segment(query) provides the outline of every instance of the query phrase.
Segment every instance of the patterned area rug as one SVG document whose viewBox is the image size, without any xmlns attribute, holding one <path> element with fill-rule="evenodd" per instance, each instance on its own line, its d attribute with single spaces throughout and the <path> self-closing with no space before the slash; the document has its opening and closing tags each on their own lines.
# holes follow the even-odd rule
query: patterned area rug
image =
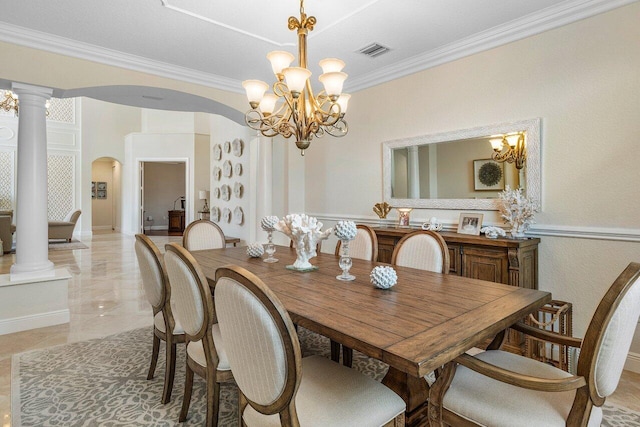
<svg viewBox="0 0 640 427">
<path fill-rule="evenodd" d="M 14 355 L 12 363 L 12 426 L 177 426 L 184 384 L 184 349 L 179 347 L 176 376 L 171 403 L 164 405 L 159 402 L 163 386 L 164 364 L 164 350 L 160 356 L 155 378 L 147 382 L 146 378 L 151 353 L 152 331 L 149 327 L 126 332 L 101 339 L 75 343 Z M 221 389 L 220 427 L 237 427 L 237 392 L 234 385 L 224 383 Z M 205 416 L 205 380 L 196 376 L 188 421 L 181 425 L 188 426 L 203 425 Z M 623 408 L 605 405 L 605 427 L 627 426 L 640 427 L 640 414 Z M 299 335 L 304 355 L 318 354 L 329 357 L 329 340 L 300 327 Z M 354 367 L 380 381 L 388 367 L 383 363 L 354 352 Z"/>
</svg>

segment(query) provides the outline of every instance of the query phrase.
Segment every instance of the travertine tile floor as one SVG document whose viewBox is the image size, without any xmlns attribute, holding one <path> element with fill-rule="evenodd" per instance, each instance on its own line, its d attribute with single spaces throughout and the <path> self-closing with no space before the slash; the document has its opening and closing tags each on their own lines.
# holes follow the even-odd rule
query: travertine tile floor
<svg viewBox="0 0 640 427">
<path fill-rule="evenodd" d="M 11 356 L 17 353 L 72 342 L 102 337 L 123 331 L 152 325 L 151 309 L 143 295 L 141 280 L 133 247 L 134 237 L 111 232 L 103 232 L 82 240 L 91 248 L 71 251 L 49 251 L 49 258 L 57 266 L 66 266 L 73 275 L 69 288 L 69 307 L 72 320 L 67 324 L 0 336 L 0 426 L 7 427 L 11 426 L 10 399 Z M 617 392 L 608 400 L 636 411 L 640 411 L 640 374 L 625 371 Z M 13 254 L 0 257 L 0 274 L 8 273 L 14 258 Z M 163 250 L 164 244 L 170 241 L 182 241 L 180 236 L 152 236 L 153 241 Z"/>
</svg>

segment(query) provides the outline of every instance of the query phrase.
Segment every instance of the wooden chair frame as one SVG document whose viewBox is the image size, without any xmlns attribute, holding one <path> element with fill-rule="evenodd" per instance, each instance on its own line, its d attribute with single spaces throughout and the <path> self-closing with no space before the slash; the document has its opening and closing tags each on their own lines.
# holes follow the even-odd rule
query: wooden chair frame
<svg viewBox="0 0 640 427">
<path fill-rule="evenodd" d="M 185 230 L 184 230 L 182 242 L 183 247 L 189 250 L 188 245 L 188 237 L 193 227 L 201 223 L 207 223 L 217 229 L 222 237 L 223 247 L 225 246 L 225 235 L 223 231 L 216 223 L 206 219 L 199 219 L 201 220 L 196 220 L 188 224 Z"/>
<path fill-rule="evenodd" d="M 165 326 L 165 333 L 156 327 L 154 321 L 154 330 L 152 354 L 151 362 L 147 378 L 149 380 L 153 378 L 155 373 L 161 340 L 165 341 L 166 345 L 166 363 L 164 384 L 161 402 L 165 404 L 169 402 L 171 397 L 175 375 L 176 353 L 178 343 L 185 343 L 185 334 L 174 334 L 169 332 L 175 330 L 175 320 L 172 312 L 170 303 L 171 297 L 171 289 L 162 259 L 162 255 L 155 244 L 145 234 L 135 234 L 136 240 L 144 246 L 146 250 L 153 254 L 156 267 L 160 273 L 162 290 L 160 303 L 152 307 L 154 319 L 159 312 L 163 312 L 163 318 Z"/>
<path fill-rule="evenodd" d="M 475 426 L 476 424 L 455 414 L 442 406 L 444 396 L 452 381 L 458 363 L 481 374 L 512 385 L 539 391 L 558 392 L 576 390 L 576 394 L 566 422 L 566 426 L 586 426 L 593 406 L 602 406 L 607 398 L 597 394 L 595 382 L 595 373 L 597 358 L 606 329 L 621 301 L 640 276 L 640 263 L 630 263 L 614 282 L 600 302 L 593 316 L 583 340 L 565 336 L 552 332 L 543 330 L 521 323 L 511 326 L 516 330 L 540 339 L 562 345 L 567 345 L 581 349 L 576 375 L 560 379 L 547 379 L 524 375 L 498 367 L 465 354 L 461 355 L 446 365 L 430 392 L 428 413 L 431 426 L 451 425 L 460 426 Z"/>
<path fill-rule="evenodd" d="M 239 390 L 239 407 L 240 425 L 244 425 L 241 418 L 248 403 L 258 412 L 269 415 L 279 413 L 282 427 L 300 427 L 295 406 L 295 397 L 300 385 L 302 372 L 301 351 L 295 327 L 287 311 L 274 294 L 256 275 L 239 266 L 228 266 L 217 269 L 215 278 L 217 283 L 221 277 L 227 277 L 236 281 L 241 284 L 257 297 L 268 311 L 275 322 L 280 336 L 284 345 L 287 368 L 287 373 L 285 386 L 279 397 L 269 405 L 262 405 L 249 399 Z"/>
<path fill-rule="evenodd" d="M 204 378 L 207 385 L 207 427 L 213 427 L 217 426 L 219 410 L 220 388 L 220 382 L 233 381 L 232 371 L 218 371 L 219 358 L 214 343 L 212 333 L 212 325 L 217 322 L 215 314 L 214 305 L 208 282 L 204 274 L 194 258 L 186 249 L 176 243 L 170 243 L 165 246 L 166 251 L 174 254 L 184 262 L 197 284 L 204 307 L 204 318 L 200 328 L 194 335 L 185 332 L 187 346 L 192 341 L 202 341 L 206 362 L 206 367 L 194 361 L 187 352 L 187 362 L 183 403 L 179 418 L 180 422 L 186 421 L 192 394 L 194 373 Z"/>
<path fill-rule="evenodd" d="M 442 274 L 448 274 L 450 266 L 450 261 L 448 249 L 447 245 L 444 239 L 436 232 L 429 230 L 417 230 L 407 234 L 402 237 L 395 246 L 392 254 L 391 263 L 392 265 L 396 265 L 397 259 L 401 249 L 405 242 L 413 237 L 417 235 L 428 235 L 434 238 L 438 244 L 442 252 L 443 261 L 442 270 Z"/>
</svg>

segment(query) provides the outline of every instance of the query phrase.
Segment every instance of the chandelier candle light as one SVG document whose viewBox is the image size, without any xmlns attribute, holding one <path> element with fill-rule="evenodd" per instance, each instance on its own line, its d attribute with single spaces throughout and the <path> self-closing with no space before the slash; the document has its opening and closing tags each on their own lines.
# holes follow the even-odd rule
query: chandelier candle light
<svg viewBox="0 0 640 427">
<path fill-rule="evenodd" d="M 525 136 L 523 132 L 518 132 L 502 135 L 492 136 L 489 141 L 494 151 L 491 158 L 497 162 L 502 162 L 515 163 L 515 167 L 519 170 L 523 168 L 526 160 L 525 140 Z"/>
<path fill-rule="evenodd" d="M 288 30 L 298 30 L 298 43 L 299 67 L 290 67 L 295 58 L 293 54 L 283 51 L 273 51 L 267 55 L 277 80 L 273 85 L 273 93 L 265 94 L 270 85 L 260 80 L 246 80 L 242 84 L 245 89 L 251 109 L 245 115 L 246 122 L 252 129 L 257 130 L 267 137 L 274 137 L 280 135 L 287 139 L 294 135 L 302 156 L 314 137 L 321 137 L 326 133 L 335 137 L 345 136 L 348 131 L 348 126 L 344 119 L 350 95 L 342 93 L 343 84 L 348 75 L 341 71 L 345 65 L 343 61 L 333 58 L 324 59 L 319 62 L 324 73 L 318 77 L 325 89 L 315 96 L 309 79 L 312 73 L 307 68 L 307 33 L 313 29 L 317 19 L 313 16 L 306 16 L 304 9 L 304 0 L 300 0 L 300 19 L 292 16 L 288 19 Z M 283 101 L 277 106 L 279 100 Z"/>
<path fill-rule="evenodd" d="M 339 263 L 339 266 L 343 271 L 341 275 L 336 276 L 337 280 L 348 281 L 352 281 L 356 277 L 348 272 L 352 265 L 352 261 L 349 255 L 349 243 L 357 236 L 357 228 L 355 222 L 351 221 L 339 221 L 335 227 L 335 235 L 341 242 L 341 251 Z"/>
<path fill-rule="evenodd" d="M 272 241 L 272 234 L 275 229 L 276 224 L 279 222 L 279 218 L 276 216 L 267 216 L 261 219 L 261 225 L 262 229 L 268 233 L 268 242 L 266 246 L 265 251 L 268 256 L 263 262 L 272 263 L 278 262 L 278 259 L 274 258 L 273 256 L 276 251 L 275 246 Z"/>
</svg>

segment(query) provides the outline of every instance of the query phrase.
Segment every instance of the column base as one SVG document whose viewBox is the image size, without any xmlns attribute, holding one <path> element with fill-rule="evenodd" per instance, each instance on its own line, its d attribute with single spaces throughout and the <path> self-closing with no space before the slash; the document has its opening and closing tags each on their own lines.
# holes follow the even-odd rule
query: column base
<svg viewBox="0 0 640 427">
<path fill-rule="evenodd" d="M 22 280 L 27 280 L 34 279 L 51 277 L 55 276 L 54 264 L 48 260 L 46 262 L 19 264 L 13 264 L 10 269 L 11 281 Z"/>
</svg>

